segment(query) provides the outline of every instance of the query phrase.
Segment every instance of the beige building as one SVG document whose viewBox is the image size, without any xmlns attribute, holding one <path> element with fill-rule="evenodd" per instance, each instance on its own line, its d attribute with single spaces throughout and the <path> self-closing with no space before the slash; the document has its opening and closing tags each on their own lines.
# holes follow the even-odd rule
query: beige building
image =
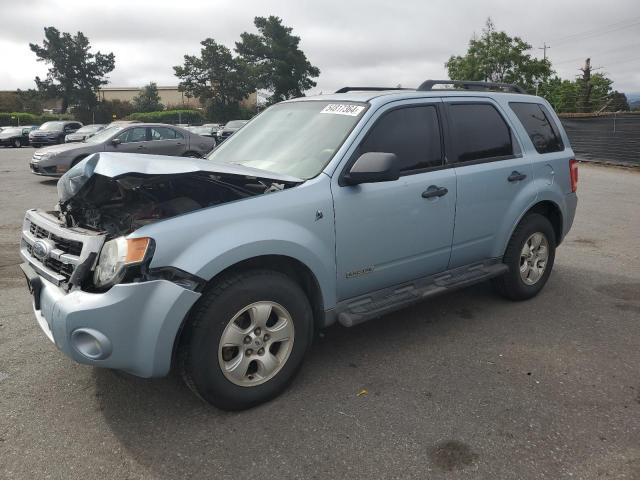
<svg viewBox="0 0 640 480">
<path fill-rule="evenodd" d="M 198 98 L 188 98 L 184 93 L 179 91 L 177 86 L 159 86 L 157 87 L 161 103 L 167 107 L 187 107 L 198 108 L 202 106 Z M 99 100 L 114 100 L 127 101 L 131 102 L 135 96 L 139 94 L 142 87 L 103 87 L 98 92 L 98 96 Z M 242 102 L 243 106 L 248 107 L 256 106 L 256 93 L 254 92 Z"/>
</svg>

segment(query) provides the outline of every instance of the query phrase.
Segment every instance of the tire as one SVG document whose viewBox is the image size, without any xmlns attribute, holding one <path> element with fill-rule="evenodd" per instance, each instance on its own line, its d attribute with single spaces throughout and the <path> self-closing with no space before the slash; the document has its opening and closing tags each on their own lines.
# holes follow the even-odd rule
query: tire
<svg viewBox="0 0 640 480">
<path fill-rule="evenodd" d="M 539 214 L 529 214 L 522 219 L 516 228 L 507 246 L 503 261 L 508 267 L 508 271 L 503 276 L 493 279 L 492 283 L 499 294 L 511 300 L 518 301 L 530 299 L 538 294 L 547 282 L 553 267 L 557 242 L 554 229 L 547 218 Z M 544 252 L 546 248 L 546 259 Z"/>
<path fill-rule="evenodd" d="M 15 139 L 13 142 L 13 146 L 16 148 L 21 148 L 22 146 L 22 140 L 20 139 Z"/>
<path fill-rule="evenodd" d="M 312 342 L 313 334 L 313 320 L 311 307 L 303 290 L 287 276 L 278 272 L 266 270 L 254 270 L 246 272 L 226 275 L 207 289 L 191 313 L 181 339 L 179 349 L 179 368 L 185 383 L 202 399 L 223 410 L 240 410 L 249 408 L 272 399 L 281 393 L 292 380 L 299 369 Z M 278 343 L 269 335 L 285 339 Z M 221 347 L 223 337 L 226 344 L 234 346 Z M 258 333 L 254 326 L 264 326 Z"/>
</svg>

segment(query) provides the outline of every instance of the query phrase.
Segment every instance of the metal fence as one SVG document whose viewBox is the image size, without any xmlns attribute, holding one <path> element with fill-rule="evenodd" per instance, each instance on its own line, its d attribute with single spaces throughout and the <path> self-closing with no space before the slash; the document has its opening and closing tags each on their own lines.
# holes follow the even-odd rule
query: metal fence
<svg viewBox="0 0 640 480">
<path fill-rule="evenodd" d="M 640 166 L 640 114 L 619 113 L 595 117 L 586 117 L 560 118 L 567 133 L 576 156 L 579 160 L 603 162 L 624 165 L 631 165 Z"/>
</svg>

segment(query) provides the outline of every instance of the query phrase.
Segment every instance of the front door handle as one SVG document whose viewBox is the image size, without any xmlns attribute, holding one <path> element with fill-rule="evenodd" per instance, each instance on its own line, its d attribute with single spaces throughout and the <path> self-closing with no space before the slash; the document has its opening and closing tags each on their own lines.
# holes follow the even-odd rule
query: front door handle
<svg viewBox="0 0 640 480">
<path fill-rule="evenodd" d="M 140 150 L 145 148 L 145 147 L 144 145 L 140 145 L 136 147 L 138 148 L 136 149 Z"/>
<path fill-rule="evenodd" d="M 447 194 L 448 193 L 448 189 L 444 187 L 440 187 L 435 185 L 430 185 L 427 190 L 422 193 L 422 198 L 430 198 L 441 197 Z"/>
<path fill-rule="evenodd" d="M 509 177 L 508 176 L 508 181 L 511 182 L 515 182 L 523 180 L 528 176 L 525 174 L 523 174 L 517 171 L 513 171 Z"/>
</svg>

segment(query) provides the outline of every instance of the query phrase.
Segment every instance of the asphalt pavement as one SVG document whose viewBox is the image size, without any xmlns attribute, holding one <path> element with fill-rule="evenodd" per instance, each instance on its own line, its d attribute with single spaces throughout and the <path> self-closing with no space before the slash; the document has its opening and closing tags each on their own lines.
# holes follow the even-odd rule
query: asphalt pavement
<svg viewBox="0 0 640 480">
<path fill-rule="evenodd" d="M 318 338 L 299 376 L 285 393 L 272 402 L 242 413 L 225 413 L 207 405 L 192 395 L 175 374 L 165 379 L 142 380 L 126 374 L 77 365 L 56 350 L 36 325 L 24 279 L 18 267 L 19 228 L 26 208 L 54 206 L 57 182 L 29 174 L 27 163 L 34 149 L 0 149 L 0 479 L 161 479 L 184 478 L 233 479 L 257 478 L 352 479 L 406 478 L 429 479 L 640 479 L 640 171 L 580 165 L 579 208 L 573 230 L 558 251 L 555 268 L 544 291 L 534 300 L 514 304 L 495 295 L 488 284 L 478 285 L 349 329 L 336 325 Z"/>
</svg>

